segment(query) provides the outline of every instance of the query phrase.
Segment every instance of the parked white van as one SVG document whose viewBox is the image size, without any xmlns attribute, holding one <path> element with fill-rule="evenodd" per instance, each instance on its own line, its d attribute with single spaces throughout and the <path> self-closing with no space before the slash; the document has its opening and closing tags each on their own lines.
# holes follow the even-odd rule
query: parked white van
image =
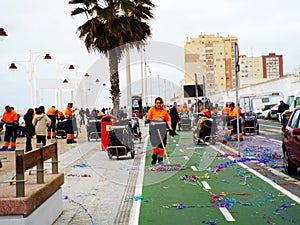
<svg viewBox="0 0 300 225">
<path fill-rule="evenodd" d="M 287 103 L 290 107 L 290 110 L 293 110 L 295 107 L 300 106 L 300 90 L 294 90 L 296 91 L 291 91 L 287 97 L 286 100 L 286 105 Z"/>
</svg>

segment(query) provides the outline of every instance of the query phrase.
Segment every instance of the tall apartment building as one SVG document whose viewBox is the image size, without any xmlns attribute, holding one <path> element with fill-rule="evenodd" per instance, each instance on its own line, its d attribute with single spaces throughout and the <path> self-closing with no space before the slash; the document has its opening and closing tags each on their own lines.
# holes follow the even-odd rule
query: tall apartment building
<svg viewBox="0 0 300 225">
<path fill-rule="evenodd" d="M 186 42 L 185 47 L 185 84 L 195 84 L 195 73 L 198 80 L 198 84 L 204 84 L 206 97 L 221 92 L 234 89 L 235 87 L 235 73 L 234 50 L 234 46 L 238 41 L 237 37 L 231 36 L 223 37 L 218 34 L 216 36 L 212 34 L 201 34 L 196 38 L 191 38 Z"/>
<path fill-rule="evenodd" d="M 206 96 L 214 95 L 218 93 L 235 89 L 236 82 L 235 77 L 234 44 L 238 42 L 237 37 L 231 36 L 223 37 L 218 34 L 216 36 L 212 34 L 201 34 L 196 38 L 190 38 L 185 45 L 185 84 L 195 84 L 195 73 L 199 84 L 203 84 Z M 283 77 L 283 57 L 274 53 L 268 53 L 270 54 L 257 57 L 241 55 L 239 60 L 240 70 L 238 77 L 238 87 L 240 88 L 255 84 L 271 79 Z"/>
<path fill-rule="evenodd" d="M 274 53 L 269 53 L 269 55 L 264 55 L 262 56 L 263 70 L 263 78 L 279 78 L 283 77 L 283 56 L 281 55 L 277 55 Z"/>
<path fill-rule="evenodd" d="M 274 53 L 269 53 L 269 55 L 265 55 L 257 57 L 248 57 L 245 55 L 241 55 L 240 58 L 239 62 L 240 66 L 240 72 L 239 76 L 240 80 L 240 87 L 246 87 L 250 85 L 259 83 L 271 79 L 283 77 L 283 70 L 282 55 L 277 55 Z"/>
<path fill-rule="evenodd" d="M 257 57 L 251 56 L 249 57 L 245 55 L 240 55 L 239 62 L 240 67 L 239 78 L 239 86 L 240 88 L 244 87 L 261 82 L 263 78 L 263 70 L 262 57 Z"/>
</svg>

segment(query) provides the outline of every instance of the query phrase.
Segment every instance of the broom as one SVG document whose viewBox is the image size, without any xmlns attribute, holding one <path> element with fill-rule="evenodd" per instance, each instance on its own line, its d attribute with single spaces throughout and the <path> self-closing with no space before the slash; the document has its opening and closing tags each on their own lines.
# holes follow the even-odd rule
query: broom
<svg viewBox="0 0 300 225">
<path fill-rule="evenodd" d="M 167 163 L 170 164 L 169 158 L 164 144 L 163 141 L 161 134 L 159 129 L 157 129 L 158 134 L 162 145 L 164 150 L 165 155 L 167 160 Z"/>
<path fill-rule="evenodd" d="M 164 166 L 166 166 L 170 168 L 172 169 L 170 170 L 178 170 L 182 169 L 180 164 L 171 164 L 169 158 L 164 144 L 163 141 L 161 134 L 159 129 L 157 129 L 158 134 L 163 147 L 164 151 L 167 161 L 167 165 Z"/>
</svg>

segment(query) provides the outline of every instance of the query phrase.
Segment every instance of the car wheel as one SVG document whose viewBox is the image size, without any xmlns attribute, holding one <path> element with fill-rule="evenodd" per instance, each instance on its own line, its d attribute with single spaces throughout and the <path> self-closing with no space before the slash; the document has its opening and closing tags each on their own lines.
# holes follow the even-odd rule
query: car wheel
<svg viewBox="0 0 300 225">
<path fill-rule="evenodd" d="M 284 169 L 286 173 L 286 174 L 290 175 L 298 173 L 297 172 L 297 168 L 290 160 L 286 151 L 285 150 L 283 157 L 283 163 Z"/>
</svg>

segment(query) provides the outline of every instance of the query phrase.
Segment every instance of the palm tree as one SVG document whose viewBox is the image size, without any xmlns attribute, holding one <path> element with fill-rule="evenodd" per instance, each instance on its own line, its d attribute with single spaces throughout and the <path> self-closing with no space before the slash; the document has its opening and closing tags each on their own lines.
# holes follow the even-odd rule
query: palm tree
<svg viewBox="0 0 300 225">
<path fill-rule="evenodd" d="M 119 106 L 120 92 L 119 83 L 118 64 L 127 47 L 135 47 L 139 50 L 140 46 L 146 41 L 147 37 L 151 37 L 151 30 L 148 21 L 154 17 L 152 11 L 156 6 L 149 0 L 70 0 L 69 4 L 78 6 L 71 12 L 71 16 L 80 15 L 85 15 L 88 20 L 82 25 L 78 27 L 79 36 L 84 42 L 88 52 L 96 52 L 103 53 L 109 58 L 110 79 L 111 87 L 110 92 L 114 111 L 115 116 L 119 111 Z"/>
</svg>

